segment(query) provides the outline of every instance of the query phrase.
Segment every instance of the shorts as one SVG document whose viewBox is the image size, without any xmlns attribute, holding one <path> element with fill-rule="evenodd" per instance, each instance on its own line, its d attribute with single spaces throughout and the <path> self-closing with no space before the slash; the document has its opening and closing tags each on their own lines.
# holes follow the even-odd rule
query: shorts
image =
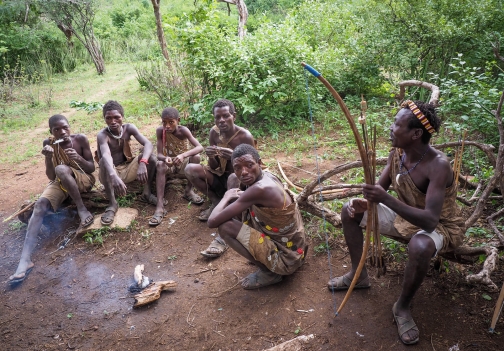
<svg viewBox="0 0 504 351">
<path fill-rule="evenodd" d="M 210 186 L 212 191 L 220 198 L 222 198 L 227 190 L 227 181 L 230 175 L 230 173 L 225 173 L 221 176 L 218 176 L 214 174 L 213 175 L 213 181 L 211 185 Z"/>
<path fill-rule="evenodd" d="M 380 230 L 380 234 L 393 239 L 400 241 L 409 241 L 412 236 L 420 234 L 426 235 L 434 241 L 436 249 L 434 256 L 434 258 L 443 247 L 444 237 L 440 234 L 435 231 L 429 233 L 424 230 L 421 230 L 414 234 L 410 236 L 404 236 L 400 234 L 394 226 L 394 222 L 397 215 L 393 210 L 382 204 L 377 204 L 378 218 L 379 226 Z M 365 228 L 367 223 L 367 211 L 366 211 L 360 223 L 361 227 Z"/>
<path fill-rule="evenodd" d="M 137 174 L 139 166 L 139 155 L 132 160 L 132 161 L 128 163 L 124 163 L 114 167 L 116 171 L 116 173 L 122 181 L 126 184 L 130 183 L 137 179 Z"/>
<path fill-rule="evenodd" d="M 61 205 L 69 196 L 68 192 L 64 190 L 59 180 L 55 180 L 50 182 L 44 190 L 40 197 L 45 198 L 49 200 L 54 211 L 57 211 Z M 95 179 L 93 175 L 82 172 L 83 171 L 72 169 L 77 186 L 80 193 L 89 192 L 92 188 L 95 182 Z"/>
</svg>

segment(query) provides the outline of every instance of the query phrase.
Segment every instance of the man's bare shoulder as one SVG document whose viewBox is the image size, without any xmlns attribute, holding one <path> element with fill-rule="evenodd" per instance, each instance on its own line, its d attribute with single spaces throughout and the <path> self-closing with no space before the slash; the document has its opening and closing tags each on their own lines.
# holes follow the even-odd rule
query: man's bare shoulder
<svg viewBox="0 0 504 351">
<path fill-rule="evenodd" d="M 79 142 L 88 142 L 88 139 L 86 135 L 81 133 L 78 133 L 73 135 L 75 140 Z"/>
<path fill-rule="evenodd" d="M 108 136 L 107 133 L 107 128 L 104 128 L 98 132 L 97 135 L 97 139 L 103 138 Z"/>
<path fill-rule="evenodd" d="M 188 127 L 183 126 L 179 126 L 178 128 L 179 134 L 176 136 L 180 136 L 184 137 L 181 139 L 186 139 L 193 135 L 192 134 Z"/>
</svg>

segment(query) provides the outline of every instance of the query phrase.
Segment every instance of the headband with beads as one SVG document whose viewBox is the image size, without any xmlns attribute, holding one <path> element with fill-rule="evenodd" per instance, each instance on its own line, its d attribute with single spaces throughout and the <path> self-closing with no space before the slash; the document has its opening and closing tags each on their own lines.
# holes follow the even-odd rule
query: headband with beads
<svg viewBox="0 0 504 351">
<path fill-rule="evenodd" d="M 431 125 L 428 120 L 425 116 L 413 101 L 409 100 L 405 101 L 401 104 L 401 107 L 405 107 L 408 106 L 411 111 L 418 119 L 422 124 L 427 131 L 432 134 L 436 131 L 435 130 Z"/>
</svg>

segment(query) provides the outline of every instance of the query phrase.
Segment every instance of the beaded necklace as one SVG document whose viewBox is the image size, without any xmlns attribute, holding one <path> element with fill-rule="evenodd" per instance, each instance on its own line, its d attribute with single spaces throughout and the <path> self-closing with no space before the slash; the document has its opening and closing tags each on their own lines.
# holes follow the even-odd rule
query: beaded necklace
<svg viewBox="0 0 504 351">
<path fill-rule="evenodd" d="M 119 135 L 117 136 L 113 134 L 109 127 L 107 127 L 108 130 L 112 137 L 116 139 L 121 139 L 123 134 L 123 128 L 121 125 L 121 131 Z"/>
<path fill-rule="evenodd" d="M 423 154 L 416 164 L 411 168 L 410 169 L 403 172 L 401 172 L 404 162 L 406 154 L 404 153 L 402 157 L 401 158 L 399 170 L 399 172 L 396 177 L 396 182 L 399 186 L 399 179 L 401 175 L 405 175 L 408 174 L 413 171 L 416 167 L 422 160 L 426 154 L 428 150 L 428 148 Z"/>
</svg>

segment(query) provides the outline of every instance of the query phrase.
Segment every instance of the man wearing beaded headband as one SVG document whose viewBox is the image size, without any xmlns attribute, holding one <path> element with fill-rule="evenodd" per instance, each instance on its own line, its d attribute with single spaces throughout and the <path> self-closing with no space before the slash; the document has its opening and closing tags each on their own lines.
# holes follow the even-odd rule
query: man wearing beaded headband
<svg viewBox="0 0 504 351">
<path fill-rule="evenodd" d="M 208 227 L 213 228 L 218 227 L 221 238 L 232 248 L 259 268 L 257 272 L 249 274 L 242 282 L 243 289 L 256 289 L 280 282 L 283 276 L 292 274 L 303 264 L 306 250 L 304 228 L 299 208 L 292 195 L 284 187 L 278 178 L 271 173 L 262 170 L 262 164 L 259 154 L 253 146 L 246 144 L 241 144 L 234 149 L 231 159 L 235 175 L 241 184 L 241 188 L 234 188 L 227 191 L 208 219 Z M 241 220 L 235 219 L 241 216 Z"/>
<path fill-rule="evenodd" d="M 156 158 L 152 155 L 153 145 L 146 137 L 142 135 L 135 125 L 128 123 L 123 124 L 124 114 L 123 108 L 118 102 L 110 100 L 103 107 L 103 114 L 107 127 L 101 130 L 97 136 L 97 145 L 96 160 L 99 164 L 99 181 L 104 185 L 106 194 L 109 200 L 109 204 L 101 218 L 102 225 L 112 225 L 118 206 L 115 196 L 126 196 L 127 184 L 136 179 L 145 185 L 141 196 L 141 200 L 156 206 L 157 198 L 151 192 L 150 187 L 156 170 Z M 133 158 L 130 146 L 131 137 L 135 138 L 143 147 L 143 153 Z"/>
<path fill-rule="evenodd" d="M 29 221 L 20 261 L 15 274 L 9 277 L 8 282 L 13 285 L 22 282 L 34 267 L 31 256 L 37 242 L 37 236 L 42 225 L 43 218 L 51 209 L 57 211 L 61 204 L 68 198 L 72 198 L 76 205 L 81 227 L 87 227 L 93 223 L 93 216 L 84 205 L 80 194 L 91 190 L 96 180 L 91 173 L 95 170 L 92 155 L 87 137 L 82 134 L 71 134 L 68 121 L 64 115 L 55 115 L 49 118 L 49 124 L 51 136 L 43 142 L 42 153 L 45 157 L 46 174 L 50 182 L 34 205 L 33 213 Z"/>
<path fill-rule="evenodd" d="M 428 145 L 432 135 L 439 130 L 440 120 L 437 116 L 433 105 L 419 101 L 406 101 L 395 117 L 394 121 L 390 128 L 390 139 L 394 148 L 390 153 L 387 164 L 382 173 L 377 185 L 363 185 L 364 199 L 353 199 L 344 205 L 341 215 L 345 239 L 349 248 L 352 265 L 351 271 L 328 282 L 328 288 L 332 290 L 347 290 L 355 274 L 363 248 L 362 227 L 366 226 L 367 200 L 377 204 L 380 234 L 408 244 L 409 257 L 405 270 L 402 291 L 392 310 L 397 325 L 399 337 L 404 344 L 413 344 L 419 341 L 419 331 L 411 315 L 410 305 L 428 270 L 431 258 L 438 253 L 451 251 L 461 244 L 465 230 L 464 224 L 455 201 L 457 192 L 453 171 L 448 160 L 444 154 Z M 357 281 L 355 288 L 370 288 L 370 283 L 365 266 Z M 397 195 L 397 199 L 386 192 L 392 184 Z"/>
</svg>

